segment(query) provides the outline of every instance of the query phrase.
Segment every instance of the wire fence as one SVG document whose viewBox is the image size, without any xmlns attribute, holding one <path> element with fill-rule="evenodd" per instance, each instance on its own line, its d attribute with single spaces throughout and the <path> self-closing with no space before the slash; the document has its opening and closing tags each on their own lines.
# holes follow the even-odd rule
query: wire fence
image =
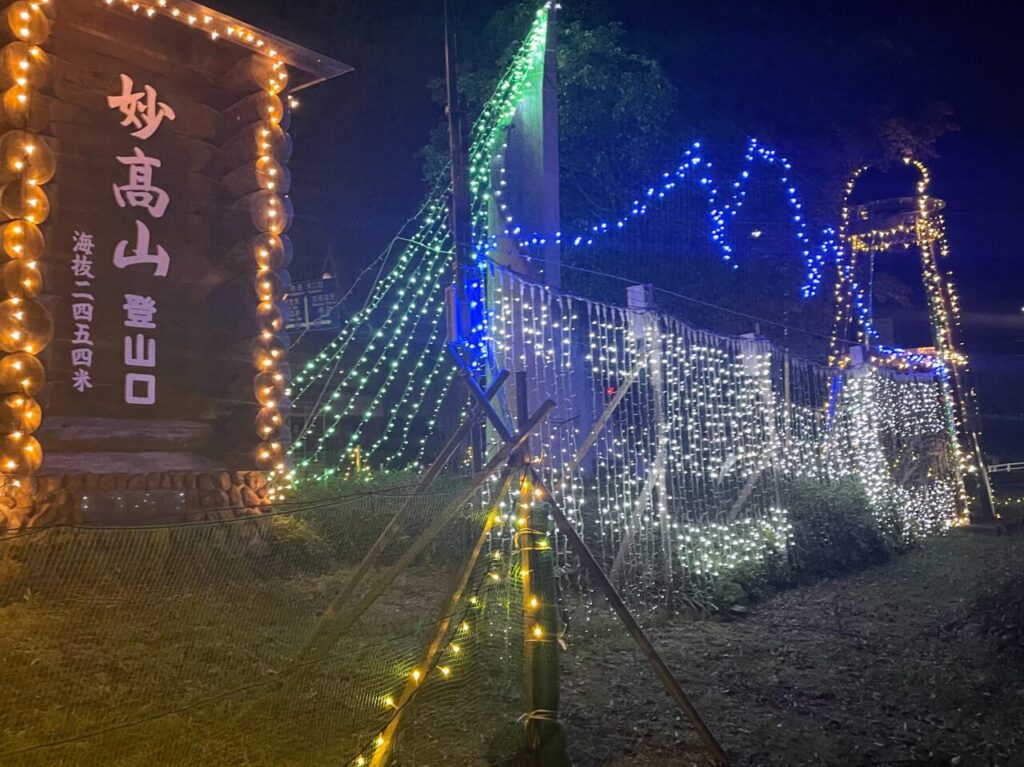
<svg viewBox="0 0 1024 767">
<path fill-rule="evenodd" d="M 6 692 L 0 708 L 0 763 L 7 765 L 370 765 L 378 740 L 401 709 L 404 721 L 392 751 L 405 764 L 471 764 L 484 757 L 495 763 L 514 755 L 518 743 L 493 723 L 515 723 L 520 711 L 521 606 L 509 558 L 490 554 L 477 561 L 456 604 L 449 601 L 484 525 L 481 509 L 461 503 L 455 489 L 430 495 L 366 494 L 255 519 L 153 528 L 55 528 L 0 541 L 0 684 Z M 434 639 L 439 649 L 430 659 L 423 655 Z M 439 533 L 417 550 L 427 529 Z"/>
<path fill-rule="evenodd" d="M 559 293 L 494 266 L 489 275 L 493 313 L 489 331 L 496 367 L 525 371 L 530 402 L 551 398 L 559 405 L 541 429 L 533 453 L 543 456 L 542 471 L 564 508 L 618 583 L 643 611 L 710 603 L 720 581 L 788 554 L 793 524 L 789 511 L 792 487 L 802 482 L 834 483 L 849 480 L 863 488 L 879 526 L 904 543 L 945 529 L 959 517 L 959 487 L 943 382 L 938 375 L 898 375 L 863 364 L 834 379 L 826 368 L 796 357 L 762 338 L 725 336 L 693 328 L 637 299 L 632 307 L 614 306 Z M 574 572 L 572 558 L 564 555 L 562 569 Z"/>
</svg>

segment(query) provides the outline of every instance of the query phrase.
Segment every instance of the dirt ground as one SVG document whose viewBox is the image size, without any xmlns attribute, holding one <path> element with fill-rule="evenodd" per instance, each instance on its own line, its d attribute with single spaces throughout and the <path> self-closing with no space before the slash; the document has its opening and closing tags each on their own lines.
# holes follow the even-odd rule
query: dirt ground
<svg viewBox="0 0 1024 767">
<path fill-rule="evenodd" d="M 814 765 L 961 765 L 1024 765 L 1024 664 L 996 650 L 970 611 L 975 599 L 1024 569 L 1024 539 L 958 531 L 869 570 L 791 590 L 750 607 L 746 618 L 730 621 L 679 621 L 651 629 L 650 634 L 730 757 L 730 764 L 744 767 Z M 618 633 L 596 627 L 585 637 L 576 636 L 566 670 L 563 713 L 577 767 L 651 767 L 706 763 L 690 729 L 683 726 L 641 658 Z"/>
</svg>

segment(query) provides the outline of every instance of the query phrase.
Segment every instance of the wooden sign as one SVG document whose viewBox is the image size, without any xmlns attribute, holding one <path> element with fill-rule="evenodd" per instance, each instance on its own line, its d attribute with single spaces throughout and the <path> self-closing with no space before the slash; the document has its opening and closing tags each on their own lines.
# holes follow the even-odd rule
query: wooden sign
<svg viewBox="0 0 1024 767">
<path fill-rule="evenodd" d="M 291 218 L 287 97 L 288 90 L 347 71 L 346 67 L 190 1 L 42 0 L 6 4 L 3 58 L 2 177 L 3 300 L 0 304 L 0 387 L 4 398 L 0 471 L 8 474 L 129 473 L 152 470 L 281 469 L 286 464 L 286 309 L 291 251 L 286 232 Z"/>
</svg>

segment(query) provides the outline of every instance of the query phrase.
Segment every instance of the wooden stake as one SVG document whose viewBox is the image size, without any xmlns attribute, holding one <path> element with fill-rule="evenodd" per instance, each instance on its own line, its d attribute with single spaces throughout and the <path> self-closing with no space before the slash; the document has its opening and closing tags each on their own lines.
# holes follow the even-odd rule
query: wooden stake
<svg viewBox="0 0 1024 767">
<path fill-rule="evenodd" d="M 597 420 L 586 438 L 565 471 L 563 476 L 571 476 L 578 468 L 613 414 L 619 406 L 632 385 L 637 379 L 639 375 L 638 367 L 630 373 Z"/>
<path fill-rule="evenodd" d="M 471 413 L 444 445 L 432 464 L 422 476 L 400 509 L 394 514 L 371 547 L 364 556 L 356 571 L 349 579 L 342 590 L 323 613 L 309 640 L 296 657 L 296 663 L 300 664 L 304 661 L 319 654 L 317 650 L 319 645 L 326 642 L 328 651 L 340 634 L 338 629 L 343 609 L 385 548 L 391 536 L 405 520 L 411 503 L 418 495 L 422 494 L 444 469 L 453 454 L 457 451 L 472 428 L 475 419 L 481 415 L 481 410 Z M 480 392 L 483 397 L 489 398 L 494 396 L 509 378 L 509 372 L 502 369 L 486 392 Z M 478 475 L 472 480 L 477 487 L 485 480 L 487 475 Z"/>
<path fill-rule="evenodd" d="M 300 660 L 311 655 L 315 657 L 326 655 L 341 637 L 346 629 L 356 623 L 384 592 L 404 569 L 410 565 L 442 531 L 442 524 L 435 523 L 426 528 L 406 550 L 400 558 L 386 570 L 375 586 L 350 610 L 343 615 L 336 615 L 330 623 L 322 620 L 317 632 L 307 646 L 308 655 L 300 656 Z M 510 455 L 529 438 L 530 434 L 556 405 L 551 401 L 544 406 L 528 421 L 528 429 L 518 435 L 491 459 L 481 473 L 472 478 L 470 485 L 454 504 L 461 508 L 473 499 L 481 485 L 506 463 Z"/>
</svg>

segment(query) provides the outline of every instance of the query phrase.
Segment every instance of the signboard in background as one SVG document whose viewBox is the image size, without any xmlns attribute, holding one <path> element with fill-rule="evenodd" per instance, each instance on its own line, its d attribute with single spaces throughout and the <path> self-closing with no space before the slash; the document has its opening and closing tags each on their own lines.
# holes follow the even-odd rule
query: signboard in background
<svg viewBox="0 0 1024 767">
<path fill-rule="evenodd" d="M 331 276 L 316 280 L 294 282 L 288 294 L 289 319 L 286 329 L 292 332 L 313 331 L 339 331 L 341 327 L 339 297 L 336 279 Z"/>
</svg>

